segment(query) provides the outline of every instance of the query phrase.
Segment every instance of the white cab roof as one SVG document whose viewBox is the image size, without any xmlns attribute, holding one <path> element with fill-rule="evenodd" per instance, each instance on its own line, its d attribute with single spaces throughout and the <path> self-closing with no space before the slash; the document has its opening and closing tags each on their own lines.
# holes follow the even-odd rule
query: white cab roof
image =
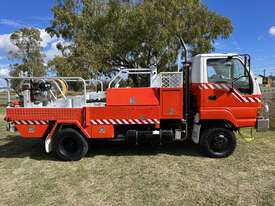
<svg viewBox="0 0 275 206">
<path fill-rule="evenodd" d="M 205 54 L 199 54 L 194 57 L 219 57 L 230 56 L 239 55 L 235 53 L 207 53 Z"/>
</svg>

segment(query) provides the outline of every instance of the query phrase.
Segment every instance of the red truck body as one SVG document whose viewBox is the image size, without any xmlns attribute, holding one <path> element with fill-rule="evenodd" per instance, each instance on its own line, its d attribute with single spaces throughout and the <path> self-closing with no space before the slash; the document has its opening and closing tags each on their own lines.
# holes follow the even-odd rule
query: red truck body
<svg viewBox="0 0 275 206">
<path fill-rule="evenodd" d="M 107 90 L 106 106 L 102 107 L 63 108 L 29 108 L 13 107 L 7 108 L 6 120 L 13 122 L 23 138 L 45 138 L 52 130 L 56 128 L 56 124 L 75 124 L 84 133 L 87 138 L 115 138 L 115 125 L 152 125 L 157 129 L 161 128 L 161 121 L 168 120 L 181 121 L 183 114 L 182 97 L 183 93 L 181 88 L 116 88 Z M 235 128 L 246 127 L 252 127 L 256 126 L 257 109 L 261 108 L 262 97 L 259 95 L 242 95 L 236 91 L 231 92 L 229 86 L 225 84 L 194 84 L 192 87 L 193 99 L 193 103 L 198 109 L 201 121 L 216 120 L 229 121 Z M 217 101 L 212 102 L 206 97 L 217 96 Z"/>
</svg>

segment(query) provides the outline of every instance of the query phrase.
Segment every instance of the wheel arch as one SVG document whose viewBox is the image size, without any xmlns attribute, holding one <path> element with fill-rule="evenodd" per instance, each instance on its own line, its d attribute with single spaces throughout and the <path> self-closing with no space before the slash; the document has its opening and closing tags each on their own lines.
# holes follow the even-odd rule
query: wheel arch
<svg viewBox="0 0 275 206">
<path fill-rule="evenodd" d="M 57 136 L 59 132 L 66 128 L 70 128 L 74 129 L 78 132 L 86 139 L 90 138 L 90 134 L 84 129 L 78 121 L 56 121 L 53 126 L 52 129 L 48 135 L 45 140 L 45 149 L 47 153 L 50 153 L 52 150 L 52 139 Z"/>
<path fill-rule="evenodd" d="M 86 131 L 78 121 L 56 121 L 54 126 L 50 134 L 49 133 L 50 138 L 54 137 L 57 133 L 63 129 L 68 128 L 72 128 L 76 130 L 86 138 L 90 138 L 90 134 Z"/>
<path fill-rule="evenodd" d="M 192 140 L 195 144 L 199 144 L 201 136 L 204 131 L 205 130 L 209 128 L 227 128 L 233 131 L 237 131 L 239 128 L 238 128 L 231 122 L 227 120 L 222 120 L 216 119 L 212 120 L 213 119 L 209 120 L 201 120 L 193 125 L 193 129 L 191 138 Z"/>
<path fill-rule="evenodd" d="M 214 127 L 221 127 L 231 129 L 234 131 L 237 131 L 238 129 L 233 123 L 227 120 L 222 120 L 217 119 L 213 120 L 200 120 L 201 128 L 203 130 L 207 128 Z"/>
</svg>

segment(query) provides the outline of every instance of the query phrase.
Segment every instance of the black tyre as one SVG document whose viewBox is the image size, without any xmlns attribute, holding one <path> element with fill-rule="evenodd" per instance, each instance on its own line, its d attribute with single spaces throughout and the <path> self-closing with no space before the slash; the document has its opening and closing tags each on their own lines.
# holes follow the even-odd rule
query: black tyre
<svg viewBox="0 0 275 206">
<path fill-rule="evenodd" d="M 77 161 L 79 160 L 87 154 L 88 150 L 88 144 L 86 140 L 77 130 L 70 128 L 66 128 L 61 131 L 53 140 L 53 150 L 56 156 L 60 159 L 66 161 Z"/>
<path fill-rule="evenodd" d="M 225 128 L 206 128 L 202 133 L 200 140 L 200 145 L 202 149 L 206 154 L 208 156 L 214 158 L 220 158 L 227 157 L 233 153 L 236 147 L 236 137 L 233 131 L 229 129 Z"/>
</svg>

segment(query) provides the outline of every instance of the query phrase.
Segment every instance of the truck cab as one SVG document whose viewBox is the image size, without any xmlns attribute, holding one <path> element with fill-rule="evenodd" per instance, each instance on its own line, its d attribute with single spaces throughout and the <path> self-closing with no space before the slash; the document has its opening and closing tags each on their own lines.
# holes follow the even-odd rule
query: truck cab
<svg viewBox="0 0 275 206">
<path fill-rule="evenodd" d="M 263 105 L 263 101 L 259 85 L 251 69 L 249 64 L 244 62 L 244 58 L 235 54 L 202 54 L 194 57 L 192 64 L 191 75 L 192 89 L 197 105 L 199 115 L 201 120 L 218 120 L 222 118 L 232 124 L 237 128 L 248 126 L 261 126 L 256 122 L 260 118 L 259 113 Z M 268 124 L 268 119 L 265 123 Z"/>
</svg>

